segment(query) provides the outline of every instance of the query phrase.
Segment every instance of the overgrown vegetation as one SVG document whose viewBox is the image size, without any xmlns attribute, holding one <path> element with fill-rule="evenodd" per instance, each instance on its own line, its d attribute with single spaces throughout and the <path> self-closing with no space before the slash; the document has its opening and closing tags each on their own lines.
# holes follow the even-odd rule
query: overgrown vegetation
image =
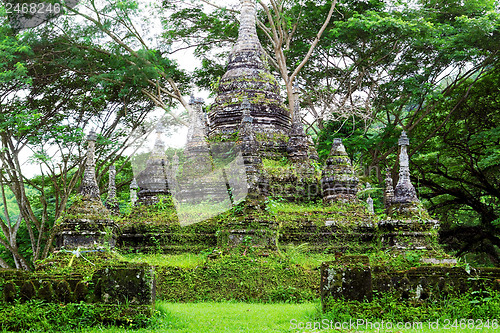
<svg viewBox="0 0 500 333">
<path fill-rule="evenodd" d="M 319 281 L 319 271 L 310 271 L 299 265 L 290 264 L 288 260 L 279 258 L 272 255 L 263 257 L 251 255 L 251 248 L 246 256 L 222 255 L 220 258 L 206 261 L 194 268 L 185 268 L 166 266 L 157 266 L 158 278 L 157 285 L 159 297 L 168 301 L 180 301 L 184 302 L 203 301 L 226 301 L 235 300 L 239 301 L 276 302 L 299 302 L 310 301 L 316 298 Z"/>
<path fill-rule="evenodd" d="M 449 328 L 456 328 L 460 329 L 460 320 L 465 320 L 465 322 L 470 324 L 473 319 L 473 327 L 479 327 L 479 323 L 489 321 L 489 327 L 483 326 L 481 327 L 495 329 L 500 328 L 498 320 L 500 316 L 500 295 L 498 291 L 487 290 L 489 291 L 473 292 L 468 295 L 455 296 L 432 302 L 413 301 L 402 302 L 393 296 L 382 293 L 376 294 L 372 302 L 363 302 L 339 300 L 331 301 L 329 304 L 332 310 L 322 315 L 322 317 L 335 322 L 344 322 L 358 318 L 362 318 L 366 321 L 376 322 L 385 321 L 390 321 L 394 323 L 401 322 L 430 322 L 439 320 L 442 326 L 449 320 Z M 452 327 L 456 319 L 458 322 L 458 326 Z M 494 325 L 494 320 L 497 320 L 497 325 Z"/>
<path fill-rule="evenodd" d="M 84 302 L 78 303 L 61 304 L 57 303 L 49 303 L 38 300 L 35 300 L 24 303 L 20 303 L 12 305 L 3 303 L 0 304 L 0 315 L 2 319 L 0 323 L 0 329 L 5 331 L 40 332 L 79 330 L 104 324 L 109 325 L 115 325 L 129 329 L 141 327 L 145 327 L 153 320 L 140 313 L 137 313 L 126 304 L 120 305 L 89 304 Z"/>
</svg>

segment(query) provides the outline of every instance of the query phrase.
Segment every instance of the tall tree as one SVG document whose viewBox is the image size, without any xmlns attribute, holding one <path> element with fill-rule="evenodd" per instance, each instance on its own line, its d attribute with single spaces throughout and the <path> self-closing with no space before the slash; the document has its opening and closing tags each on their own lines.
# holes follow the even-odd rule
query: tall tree
<svg viewBox="0 0 500 333">
<path fill-rule="evenodd" d="M 66 38 L 51 35 L 51 29 L 26 32 L 21 35 L 14 35 L 6 23 L 3 27 L 2 51 L 9 52 L 2 64 L 0 87 L 0 160 L 1 164 L 0 183 L 3 207 L 7 207 L 5 198 L 6 186 L 14 194 L 20 211 L 17 221 L 12 221 L 8 212 L 4 212 L 0 225 L 4 237 L 0 237 L 0 243 L 12 254 L 15 267 L 29 269 L 33 261 L 44 258 L 50 249 L 51 241 L 51 228 L 64 210 L 71 194 L 79 183 L 83 155 L 82 144 L 84 133 L 94 126 L 100 134 L 99 143 L 99 157 L 107 162 L 98 165 L 98 176 L 106 172 L 108 165 L 119 159 L 127 147 L 139 139 L 135 132 L 143 133 L 145 116 L 153 109 L 153 103 L 140 92 L 140 85 L 133 85 L 133 78 L 126 77 L 122 82 L 104 80 L 106 73 L 117 69 L 109 66 L 109 58 L 101 52 L 89 52 L 84 45 L 68 44 Z M 32 163 L 40 164 L 40 177 L 31 179 L 24 165 L 26 154 L 30 154 Z M 27 230 L 30 252 L 22 254 L 19 250 L 19 231 L 22 227 Z M 38 197 L 30 196 L 27 192 L 37 190 Z M 7 261 L 1 260 L 0 265 L 8 267 Z"/>
<path fill-rule="evenodd" d="M 187 76 L 178 67 L 175 61 L 168 57 L 169 44 L 160 43 L 155 32 L 160 24 L 156 13 L 158 9 L 153 2 L 148 5 L 142 5 L 138 2 L 129 0 L 119 2 L 108 0 L 103 1 L 83 0 L 75 7 L 65 6 L 68 14 L 53 22 L 56 31 L 62 31 L 61 38 L 66 38 L 68 46 L 77 47 L 84 51 L 92 53 L 97 52 L 108 59 L 104 62 L 113 69 L 101 73 L 97 71 L 93 75 L 99 78 L 99 80 L 121 85 L 123 90 L 133 86 L 150 99 L 155 105 L 163 110 L 180 124 L 187 125 L 186 118 L 178 115 L 172 108 L 178 102 L 191 114 L 190 106 L 184 97 L 189 87 L 189 82 Z"/>
<path fill-rule="evenodd" d="M 498 61 L 486 74 L 478 78 L 465 81 L 446 99 L 441 100 L 432 117 L 425 117 L 415 130 L 415 141 L 420 142 L 432 133 L 432 139 L 428 140 L 413 159 L 421 190 L 421 196 L 428 200 L 430 211 L 439 215 L 443 227 L 442 236 L 460 255 L 469 252 L 485 252 L 493 263 L 500 264 L 500 100 L 499 96 L 500 76 L 500 65 Z"/>
</svg>

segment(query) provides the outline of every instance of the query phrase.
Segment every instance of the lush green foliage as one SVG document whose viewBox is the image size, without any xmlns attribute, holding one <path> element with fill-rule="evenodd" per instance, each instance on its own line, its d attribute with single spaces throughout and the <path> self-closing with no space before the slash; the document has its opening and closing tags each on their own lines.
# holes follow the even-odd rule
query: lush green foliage
<svg viewBox="0 0 500 333">
<path fill-rule="evenodd" d="M 90 40 L 77 39 L 81 33 L 98 38 L 98 34 L 92 34 L 82 26 L 73 29 L 63 24 L 67 34 L 63 34 L 50 23 L 39 28 L 18 33 L 12 30 L 2 11 L 1 28 L 0 97 L 1 101 L 0 124 L 1 149 L 0 160 L 0 185 L 7 194 L 14 193 L 18 209 L 10 210 L 10 204 L 1 204 L 8 210 L 3 212 L 1 246 L 10 254 L 4 259 L 0 258 L 0 266 L 31 269 L 35 260 L 46 258 L 52 244 L 52 229 L 56 220 L 71 202 L 70 198 L 79 186 L 83 153 L 82 142 L 90 128 L 96 126 L 100 128 L 97 144 L 97 155 L 102 160 L 97 165 L 97 177 L 103 188 L 107 185 L 107 169 L 112 162 L 118 165 L 118 188 L 129 182 L 132 174 L 130 166 L 122 156 L 124 148 L 138 140 L 131 134 L 140 127 L 144 128 L 145 116 L 152 110 L 152 104 L 139 93 L 140 80 L 123 74 L 120 82 L 109 80 L 112 74 L 129 67 L 108 55 L 91 47 Z M 135 68 L 135 72 L 140 76 L 141 72 Z"/>
<path fill-rule="evenodd" d="M 451 320 L 452 322 L 456 319 L 477 319 L 485 321 L 488 319 L 493 320 L 499 317 L 500 305 L 500 295 L 496 292 L 491 291 L 487 292 L 474 292 L 470 295 L 456 296 L 431 303 L 413 303 L 409 301 L 403 304 L 393 297 L 385 294 L 376 295 L 374 301 L 365 303 L 353 301 L 334 300 L 330 303 L 331 311 L 324 314 L 324 317 L 335 322 L 344 322 L 354 318 L 362 318 L 367 321 L 378 322 L 382 320 L 386 321 L 399 322 L 426 322 L 440 320 L 442 325 L 444 319 Z"/>
<path fill-rule="evenodd" d="M 14 316 L 7 322 L 13 328 L 17 327 L 28 328 L 35 331 L 122 332 L 136 331 L 138 323 L 149 324 L 136 332 L 270 332 L 287 332 L 292 331 L 293 324 L 304 323 L 316 323 L 353 321 L 362 318 L 366 321 L 376 322 L 407 323 L 423 323 L 422 330 L 417 328 L 404 331 L 411 332 L 473 332 L 478 330 L 460 328 L 460 320 L 456 328 L 452 327 L 454 319 L 480 319 L 484 324 L 490 318 L 490 328 L 483 327 L 482 332 L 494 332 L 498 329 L 491 326 L 492 319 L 498 318 L 499 301 L 498 295 L 477 303 L 475 297 L 460 297 L 447 300 L 438 307 L 429 307 L 425 305 L 402 305 L 389 298 L 381 297 L 371 303 L 364 303 L 337 301 L 334 311 L 322 314 L 319 308 L 319 303 L 287 304 L 280 303 L 272 304 L 257 304 L 234 302 L 208 303 L 176 303 L 158 302 L 156 315 L 149 321 L 125 321 L 115 326 L 106 326 L 98 325 L 92 329 L 100 309 L 84 304 L 70 304 L 63 307 L 56 304 L 47 304 L 35 302 L 8 308 Z M 440 320 L 440 330 L 429 330 L 429 322 L 434 322 Z M 445 320 L 450 320 L 450 329 L 444 330 Z M 28 318 L 25 313 L 31 313 Z M 368 329 L 367 332 L 376 332 Z M 314 330 L 301 330 L 307 332 Z"/>
<path fill-rule="evenodd" d="M 198 255 L 163 256 L 159 255 L 93 256 L 83 254 L 93 263 L 100 264 L 124 258 L 131 261 L 144 261 L 156 265 L 158 283 L 156 312 L 151 320 L 127 311 L 126 305 L 109 307 L 82 303 L 61 305 L 36 302 L 0 306 L 0 313 L 4 314 L 3 328 L 51 331 L 120 331 L 145 326 L 141 331 L 179 331 L 194 332 L 204 330 L 218 332 L 230 323 L 240 331 L 248 327 L 248 332 L 259 332 L 269 330 L 289 331 L 293 318 L 298 322 L 316 322 L 324 320 L 339 322 L 361 319 L 374 321 L 407 322 L 463 319 L 494 319 L 498 317 L 500 299 L 498 293 L 488 289 L 483 289 L 459 296 L 434 297 L 426 302 L 411 300 L 401 300 L 387 293 L 376 293 L 372 303 L 364 303 L 335 300 L 332 312 L 321 313 L 318 300 L 319 266 L 321 262 L 335 259 L 333 255 L 318 254 L 314 255 L 300 249 L 288 249 L 283 255 L 271 254 L 266 257 L 258 256 L 257 252 L 247 251 L 245 255 L 217 255 L 215 260 L 207 258 L 215 252 L 208 252 Z M 47 272 L 58 273 L 78 272 L 86 276 L 94 267 L 82 258 L 60 254 L 55 258 L 47 259 L 39 268 Z M 383 264 L 386 269 L 400 270 L 415 266 L 422 254 L 416 251 L 403 256 L 379 252 L 369 256 L 372 264 Z M 215 300 L 221 303 L 197 303 Z M 256 302 L 256 304 L 239 302 L 242 300 Z M 176 303 L 166 303 L 160 299 L 166 299 Z M 183 301 L 195 301 L 196 303 L 183 303 Z"/>
<path fill-rule="evenodd" d="M 73 330 L 87 328 L 104 323 L 122 325 L 129 329 L 144 326 L 148 324 L 150 319 L 141 314 L 136 314 L 126 305 L 111 305 L 80 303 L 61 304 L 53 303 L 46 303 L 38 300 L 12 305 L 0 304 L 0 314 L 2 318 L 0 325 L 0 329 L 8 331 L 23 331 L 44 332 Z"/>
</svg>

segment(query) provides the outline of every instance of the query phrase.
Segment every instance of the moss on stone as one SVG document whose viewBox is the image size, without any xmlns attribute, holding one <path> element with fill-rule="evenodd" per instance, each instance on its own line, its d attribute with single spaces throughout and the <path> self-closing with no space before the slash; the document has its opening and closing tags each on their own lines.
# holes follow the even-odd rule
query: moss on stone
<svg viewBox="0 0 500 333">
<path fill-rule="evenodd" d="M 272 133 L 256 133 L 255 136 L 256 140 L 260 142 L 280 142 L 287 143 L 289 140 L 289 136 L 283 133 L 278 132 L 274 132 Z"/>
<path fill-rule="evenodd" d="M 239 135 L 239 131 L 234 131 L 236 132 L 228 133 L 220 133 L 210 136 L 207 140 L 208 143 L 212 143 L 229 142 L 234 142 L 238 141 Z"/>
</svg>

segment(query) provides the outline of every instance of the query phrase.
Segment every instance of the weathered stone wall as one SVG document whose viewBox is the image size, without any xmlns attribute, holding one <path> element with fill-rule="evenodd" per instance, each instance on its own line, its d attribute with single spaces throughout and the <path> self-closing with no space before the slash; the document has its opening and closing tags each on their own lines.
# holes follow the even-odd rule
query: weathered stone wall
<svg viewBox="0 0 500 333">
<path fill-rule="evenodd" d="M 500 291 L 500 268 L 475 268 L 469 270 L 463 267 L 453 267 L 441 265 L 416 267 L 401 270 L 395 267 L 371 266 L 367 256 L 345 256 L 336 261 L 323 263 L 321 267 L 321 297 L 324 312 L 329 310 L 329 299 L 341 299 L 363 301 L 371 301 L 375 292 L 392 294 L 401 301 L 413 301 L 422 302 L 432 299 L 440 298 L 486 288 L 492 288 Z"/>
<path fill-rule="evenodd" d="M 155 275 L 152 267 L 145 264 L 128 264 L 105 266 L 93 273 L 90 279 L 79 274 L 67 274 L 44 272 L 29 272 L 14 270 L 0 270 L 0 302 L 12 303 L 17 301 L 24 302 L 32 300 L 42 300 L 47 302 L 66 303 L 80 302 L 110 304 L 127 304 L 145 315 L 151 315 L 154 307 L 156 295 L 155 284 Z"/>
<path fill-rule="evenodd" d="M 340 221 L 327 221 L 328 225 L 318 226 L 310 222 L 305 222 L 295 225 L 286 226 L 282 231 L 279 239 L 281 244 L 291 244 L 298 245 L 307 243 L 310 251 L 331 253 L 340 252 L 351 252 L 361 250 L 366 251 L 371 249 L 376 243 L 377 237 L 376 230 L 373 226 L 369 224 L 357 226 L 342 227 Z"/>
</svg>

